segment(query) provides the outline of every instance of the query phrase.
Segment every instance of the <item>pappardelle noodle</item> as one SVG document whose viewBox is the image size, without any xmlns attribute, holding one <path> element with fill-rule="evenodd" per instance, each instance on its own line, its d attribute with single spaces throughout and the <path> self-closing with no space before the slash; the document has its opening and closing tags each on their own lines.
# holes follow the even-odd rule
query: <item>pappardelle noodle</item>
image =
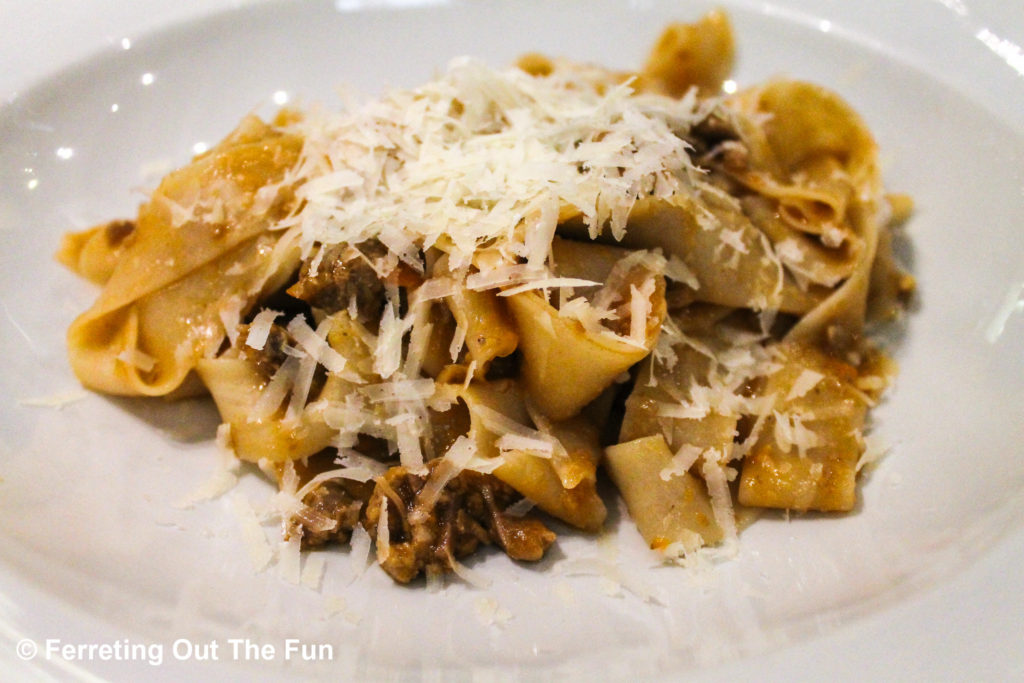
<svg viewBox="0 0 1024 683">
<path fill-rule="evenodd" d="M 94 305 L 74 321 L 67 335 L 72 368 L 87 388 L 116 395 L 183 397 L 209 392 L 224 422 L 219 435 L 237 458 L 258 464 L 277 480 L 285 536 L 307 548 L 369 536 L 380 564 L 397 582 L 464 569 L 459 559 L 493 543 L 518 560 L 539 560 L 554 541 L 550 517 L 590 533 L 602 528 L 607 509 L 597 490 L 600 472 L 611 478 L 644 540 L 667 558 L 689 558 L 707 548 L 728 548 L 756 509 L 850 511 L 865 453 L 864 422 L 893 375 L 892 362 L 865 339 L 865 322 L 895 317 L 914 285 L 890 257 L 894 226 L 910 211 L 907 199 L 882 192 L 875 141 L 861 119 L 841 97 L 815 84 L 781 79 L 739 90 L 725 84 L 735 55 L 728 18 L 714 11 L 695 23 L 668 25 L 641 70 L 626 73 L 531 53 L 504 71 L 471 59 L 454 60 L 443 75 L 417 89 L 395 90 L 337 112 L 283 109 L 269 124 L 250 115 L 222 142 L 164 178 L 132 221 L 117 221 L 64 237 L 59 260 L 103 288 Z"/>
</svg>

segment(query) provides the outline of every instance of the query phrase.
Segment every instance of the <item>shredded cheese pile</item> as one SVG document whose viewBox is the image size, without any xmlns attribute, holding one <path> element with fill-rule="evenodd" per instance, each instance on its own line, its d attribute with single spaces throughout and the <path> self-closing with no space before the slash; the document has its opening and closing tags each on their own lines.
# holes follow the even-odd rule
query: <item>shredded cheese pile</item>
<svg viewBox="0 0 1024 683">
<path fill-rule="evenodd" d="M 560 214 L 577 211 L 594 235 L 606 224 L 620 238 L 632 206 L 640 197 L 681 194 L 698 182 L 701 172 L 692 164 L 679 134 L 705 115 L 694 94 L 678 100 L 660 96 L 634 94 L 627 83 L 601 92 L 575 71 L 559 71 L 548 77 L 534 77 L 516 69 L 498 71 L 470 58 L 454 60 L 443 77 L 413 90 L 397 90 L 341 113 L 312 112 L 293 125 L 306 140 L 301 160 L 282 184 L 302 183 L 297 192 L 300 207 L 278 227 L 301 226 L 301 242 L 308 256 L 316 244 L 359 243 L 376 237 L 402 262 L 422 273 L 421 250 L 437 245 L 450 254 L 452 269 L 468 265 L 479 248 L 495 246 L 509 262 L 521 256 L 530 267 L 542 271 Z"/>
</svg>

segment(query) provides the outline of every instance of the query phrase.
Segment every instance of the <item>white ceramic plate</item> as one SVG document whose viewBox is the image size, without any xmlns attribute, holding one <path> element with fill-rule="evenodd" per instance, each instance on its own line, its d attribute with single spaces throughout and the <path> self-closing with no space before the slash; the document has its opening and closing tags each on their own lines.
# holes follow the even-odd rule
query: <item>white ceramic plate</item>
<svg viewBox="0 0 1024 683">
<path fill-rule="evenodd" d="M 249 110 L 269 111 L 275 100 L 332 100 L 335 86 L 352 85 L 367 91 L 422 82 L 455 55 L 472 54 L 499 65 L 530 49 L 627 68 L 639 64 L 664 22 L 695 17 L 709 4 L 647 0 L 546 3 L 336 1 L 332 3 L 143 2 L 23 3 L 0 2 L 6 32 L 0 62 L 0 261 L 0 670 L 13 677 L 138 678 L 417 677 L 441 672 L 462 677 L 653 676 L 871 678 L 983 678 L 1024 675 L 1024 532 L 1024 297 L 1024 10 L 997 3 L 962 0 L 844 3 L 727 1 L 739 36 L 741 85 L 781 73 L 834 86 L 864 114 L 882 146 L 888 185 L 915 196 L 919 209 L 909 227 L 911 264 L 921 288 L 920 302 L 894 351 L 902 366 L 898 387 L 877 412 L 877 428 L 893 450 L 862 487 L 863 506 L 847 518 L 765 519 L 743 534 L 739 558 L 701 573 L 654 567 L 629 524 L 615 514 L 601 541 L 563 533 L 551 560 L 527 569 L 489 552 L 472 565 L 494 583 L 484 591 L 453 582 L 440 593 L 396 586 L 374 567 L 353 582 L 347 551 L 332 552 L 321 592 L 286 584 L 272 572 L 253 575 L 227 498 L 186 511 L 173 506 L 213 470 L 216 415 L 207 403 L 120 400 L 81 393 L 65 362 L 64 329 L 97 293 L 56 265 L 51 258 L 62 232 L 132 213 L 153 176 L 221 137 Z M 658 597 L 647 602 L 628 590 L 611 597 L 601 579 L 560 573 L 559 560 L 597 557 L 612 563 Z M 319 647 L 320 661 L 284 661 L 288 639 Z M 237 489 L 256 500 L 270 488 L 250 474 Z M 59 408 L 35 404 L 56 394 L 72 399 Z M 55 641 L 76 648 L 70 660 L 54 655 Z M 276 651 L 245 649 L 242 639 Z"/>
</svg>

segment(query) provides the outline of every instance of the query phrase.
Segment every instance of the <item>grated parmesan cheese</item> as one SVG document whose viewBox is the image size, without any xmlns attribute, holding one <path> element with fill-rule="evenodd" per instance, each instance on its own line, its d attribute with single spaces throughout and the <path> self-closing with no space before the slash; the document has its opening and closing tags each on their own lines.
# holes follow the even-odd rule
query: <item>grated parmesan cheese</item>
<svg viewBox="0 0 1024 683">
<path fill-rule="evenodd" d="M 267 540 L 255 511 L 246 497 L 242 493 L 237 493 L 231 498 L 232 507 L 241 528 L 243 541 L 247 555 L 255 572 L 261 572 L 267 567 L 273 558 L 274 552 Z"/>
<path fill-rule="evenodd" d="M 508 417 L 500 412 L 479 404 L 474 404 L 471 408 L 472 414 L 479 419 L 483 427 L 495 434 L 501 434 L 503 438 L 508 437 L 526 439 L 532 444 L 545 443 L 550 447 L 534 453 L 532 448 L 524 450 L 540 457 L 562 456 L 566 453 L 560 441 L 550 434 L 526 426 Z M 537 412 L 536 421 L 544 422 Z M 506 444 L 511 443 L 507 439 Z"/>
<path fill-rule="evenodd" d="M 235 344 L 239 334 L 238 328 L 241 322 L 243 308 L 245 307 L 246 302 L 242 297 L 236 296 L 226 298 L 218 312 L 221 321 L 230 344 Z"/>
<path fill-rule="evenodd" d="M 528 255 L 528 266 L 535 268 L 544 261 L 562 207 L 573 207 L 593 233 L 607 222 L 614 237 L 621 238 L 629 211 L 639 197 L 687 193 L 700 179 L 677 132 L 702 116 L 694 98 L 673 99 L 654 95 L 635 95 L 627 84 L 599 91 L 571 70 L 539 79 L 515 69 L 496 71 L 477 61 L 463 58 L 453 61 L 442 77 L 414 90 L 397 90 L 336 115 L 315 111 L 293 125 L 306 141 L 296 175 L 307 179 L 296 193 L 305 203 L 281 226 L 301 225 L 306 254 L 314 244 L 357 243 L 377 237 L 404 262 L 421 271 L 417 250 L 445 240 L 453 268 L 469 264 L 478 245 L 490 242 L 509 255 Z"/>
<path fill-rule="evenodd" d="M 301 580 L 301 539 L 298 535 L 294 535 L 289 538 L 280 542 L 278 552 L 278 561 L 277 568 L 279 576 L 286 581 L 294 585 L 299 585 Z"/>
<path fill-rule="evenodd" d="M 494 598 L 488 597 L 481 597 L 476 599 L 474 603 L 476 614 L 482 625 L 489 626 L 503 626 L 512 619 L 512 613 L 507 609 L 501 606 Z"/>
<path fill-rule="evenodd" d="M 42 407 L 53 408 L 61 410 L 68 405 L 84 399 L 88 394 L 86 391 L 79 389 L 39 397 L 19 399 L 17 404 L 28 407 Z"/>
<path fill-rule="evenodd" d="M 428 566 L 425 572 L 425 585 L 427 593 L 432 594 L 438 593 L 445 588 L 445 582 L 444 573 L 432 566 Z"/>
<path fill-rule="evenodd" d="M 455 280 L 449 277 L 436 277 L 425 281 L 416 289 L 413 295 L 413 306 L 431 301 L 443 299 L 456 293 L 459 289 L 459 283 Z"/>
<path fill-rule="evenodd" d="M 126 348 L 117 355 L 116 359 L 143 372 L 150 372 L 156 367 L 156 359 L 137 348 Z"/>
<path fill-rule="evenodd" d="M 397 292 L 393 293 L 388 287 L 388 303 L 385 307 L 379 324 L 378 339 L 373 351 L 373 371 L 384 379 L 391 377 L 401 365 L 402 345 L 402 339 L 406 331 L 406 325 L 398 313 Z"/>
<path fill-rule="evenodd" d="M 337 461 L 344 466 L 337 472 L 340 477 L 364 482 L 375 478 L 385 473 L 387 468 L 386 464 L 351 449 L 339 449 L 341 454 Z"/>
<path fill-rule="evenodd" d="M 336 350 L 330 347 L 326 340 L 327 335 L 331 327 L 331 320 L 327 317 L 319 324 L 316 330 L 312 329 L 301 316 L 297 316 L 287 325 L 287 330 L 296 341 L 301 349 L 312 359 L 334 373 L 340 373 L 345 369 L 346 361 Z"/>
<path fill-rule="evenodd" d="M 489 588 L 492 583 L 490 579 L 485 576 L 461 563 L 452 555 L 450 547 L 445 545 L 445 553 L 453 573 L 468 584 L 478 589 L 484 589 Z"/>
<path fill-rule="evenodd" d="M 434 326 L 429 320 L 430 307 L 421 303 L 415 304 L 411 313 L 414 317 L 405 363 L 401 372 L 407 377 L 417 377 L 421 374 L 422 364 L 426 357 Z"/>
<path fill-rule="evenodd" d="M 508 264 L 498 266 L 491 269 L 470 274 L 466 277 L 465 284 L 467 289 L 478 291 L 510 286 L 548 278 L 550 274 L 546 268 L 538 267 L 528 264 Z"/>
<path fill-rule="evenodd" d="M 790 401 L 805 395 L 819 383 L 825 377 L 821 373 L 808 369 L 803 369 L 801 373 L 794 382 L 785 400 Z"/>
<path fill-rule="evenodd" d="M 634 574 L 625 572 L 615 562 L 595 557 L 589 558 L 578 558 L 562 560 L 556 565 L 560 573 L 567 576 L 578 575 L 594 576 L 603 579 L 607 594 L 614 596 L 618 594 L 620 589 L 624 588 L 643 601 L 664 606 L 664 601 L 658 598 L 649 586 Z"/>
<path fill-rule="evenodd" d="M 216 499 L 234 487 L 238 480 L 237 474 L 240 464 L 231 446 L 230 423 L 224 423 L 218 426 L 215 440 L 219 455 L 216 469 L 206 481 L 201 484 L 198 488 L 175 503 L 174 507 L 181 509 L 190 509 L 197 503 Z"/>
<path fill-rule="evenodd" d="M 719 454 L 713 449 L 709 449 L 709 451 L 703 454 L 701 470 L 706 483 L 711 500 L 712 510 L 716 522 L 722 530 L 725 541 L 737 539 L 737 530 L 727 472 L 721 463 L 720 459 L 714 456 Z"/>
<path fill-rule="evenodd" d="M 269 309 L 264 309 L 257 314 L 249 326 L 246 338 L 246 345 L 257 350 L 262 350 L 265 348 L 273 322 L 283 313 Z"/>
<path fill-rule="evenodd" d="M 388 498 L 386 495 L 381 497 L 379 516 L 376 532 L 376 554 L 378 563 L 383 564 L 387 559 L 390 554 L 390 533 L 388 519 Z"/>
<path fill-rule="evenodd" d="M 476 454 L 477 450 L 476 443 L 467 436 L 459 436 L 434 468 L 419 495 L 417 504 L 427 511 L 433 508 L 445 486 L 466 467 Z"/>
<path fill-rule="evenodd" d="M 803 424 L 803 417 L 792 413 L 781 413 L 773 410 L 773 415 L 775 419 L 774 436 L 776 442 L 782 452 L 790 452 L 795 445 L 800 458 L 805 458 L 808 450 L 821 445 L 821 437 Z"/>
<path fill-rule="evenodd" d="M 429 378 L 420 378 L 416 379 L 401 379 L 388 382 L 369 385 L 360 388 L 359 391 L 373 403 L 415 402 L 431 398 L 435 390 L 435 381 Z"/>
<path fill-rule="evenodd" d="M 666 260 L 665 273 L 665 277 L 684 284 L 694 290 L 698 290 L 700 287 L 699 281 L 695 273 L 677 255 L 673 254 Z"/>
<path fill-rule="evenodd" d="M 350 547 L 349 558 L 350 566 L 353 572 L 353 581 L 361 576 L 369 565 L 370 555 L 373 543 L 368 533 L 361 524 L 356 524 L 352 530 L 350 540 Z"/>
<path fill-rule="evenodd" d="M 885 456 L 891 447 L 883 441 L 881 437 L 875 434 L 869 434 L 863 437 L 864 445 L 864 450 L 856 465 L 856 471 L 859 472 L 863 469 L 872 467 Z"/>
<path fill-rule="evenodd" d="M 497 439 L 495 443 L 500 452 L 513 451 L 520 451 L 527 452 L 538 457 L 548 458 L 552 457 L 554 446 L 550 440 L 530 437 L 522 434 L 506 433 Z"/>
<path fill-rule="evenodd" d="M 326 567 L 326 561 L 323 555 L 317 554 L 307 556 L 302 568 L 300 581 L 301 585 L 315 591 L 319 591 L 321 587 Z"/>
<path fill-rule="evenodd" d="M 505 515 L 513 517 L 522 517 L 535 507 L 535 503 L 531 500 L 524 497 L 509 506 L 502 511 Z"/>
<path fill-rule="evenodd" d="M 602 283 L 578 278 L 556 277 L 548 277 L 527 282 L 501 291 L 499 296 L 510 296 L 527 291 L 539 289 L 563 288 L 572 287 L 587 287 L 600 286 Z"/>
<path fill-rule="evenodd" d="M 630 329 L 629 340 L 640 347 L 645 347 L 647 338 L 647 322 L 652 310 L 652 306 L 650 298 L 656 290 L 656 284 L 653 278 L 647 278 L 640 288 L 630 285 Z"/>
<path fill-rule="evenodd" d="M 297 426 L 302 413 L 305 409 L 317 364 L 316 358 L 303 353 L 298 360 L 298 369 L 291 390 L 291 394 L 285 414 L 284 421 L 292 425 Z"/>
<path fill-rule="evenodd" d="M 674 476 L 681 476 L 687 473 L 704 452 L 701 448 L 688 444 L 683 444 L 673 456 L 670 465 L 662 469 L 658 476 L 664 481 L 668 481 Z"/>
<path fill-rule="evenodd" d="M 299 361 L 293 357 L 288 357 L 275 372 L 262 392 L 247 419 L 251 423 L 269 417 L 278 410 L 294 383 L 299 371 Z"/>
</svg>

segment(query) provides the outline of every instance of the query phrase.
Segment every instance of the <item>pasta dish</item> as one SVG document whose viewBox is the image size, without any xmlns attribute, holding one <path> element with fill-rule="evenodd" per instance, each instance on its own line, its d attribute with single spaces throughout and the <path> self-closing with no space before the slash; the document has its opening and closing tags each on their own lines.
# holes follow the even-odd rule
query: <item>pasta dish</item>
<svg viewBox="0 0 1024 683">
<path fill-rule="evenodd" d="M 560 524 L 595 533 L 607 517 L 598 478 L 609 477 L 645 542 L 667 558 L 684 559 L 731 544 L 758 509 L 841 512 L 856 506 L 858 473 L 867 457 L 865 421 L 894 374 L 893 363 L 865 337 L 865 323 L 894 318 L 914 286 L 890 256 L 894 228 L 909 211 L 909 200 L 882 190 L 875 142 L 861 119 L 837 94 L 817 85 L 782 78 L 748 88 L 732 88 L 733 36 L 726 16 L 712 12 L 695 23 L 667 26 L 641 70 L 627 73 L 532 53 L 504 71 L 464 57 L 424 86 L 350 104 L 342 111 L 282 109 L 269 123 L 249 115 L 220 143 L 162 179 L 135 217 L 65 236 L 58 257 L 66 266 L 103 287 L 94 305 L 75 320 L 67 333 L 71 367 L 87 388 L 114 395 L 177 398 L 209 393 L 222 419 L 217 440 L 239 460 L 258 464 L 279 486 L 273 504 L 292 548 L 373 539 L 380 566 L 399 583 L 465 569 L 459 560 L 490 543 L 523 562 L 543 558 Z"/>
</svg>

